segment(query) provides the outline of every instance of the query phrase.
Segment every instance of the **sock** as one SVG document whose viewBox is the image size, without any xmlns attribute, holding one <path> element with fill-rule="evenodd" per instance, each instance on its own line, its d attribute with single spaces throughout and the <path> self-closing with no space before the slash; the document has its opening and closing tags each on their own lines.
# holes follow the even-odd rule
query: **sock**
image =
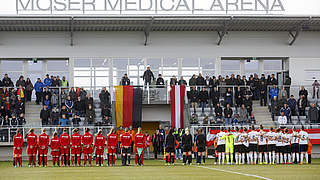
<svg viewBox="0 0 320 180">
<path fill-rule="evenodd" d="M 259 162 L 262 163 L 262 153 L 259 153 Z"/>
<path fill-rule="evenodd" d="M 306 162 L 308 165 L 309 160 L 307 159 L 309 158 L 307 153 L 305 153 Z"/>
<path fill-rule="evenodd" d="M 96 164 L 99 164 L 99 156 L 97 154 L 96 159 Z"/>
<path fill-rule="evenodd" d="M 92 160 L 92 155 L 89 155 L 89 163 L 91 166 Z"/>
<path fill-rule="evenodd" d="M 66 158 L 66 165 L 69 166 L 69 155 L 67 153 Z"/>
<path fill-rule="evenodd" d="M 294 164 L 295 160 L 295 154 L 297 153 L 292 153 L 292 161 Z"/>
<path fill-rule="evenodd" d="M 244 164 L 245 158 L 245 153 L 242 153 L 241 164 Z"/>
<path fill-rule="evenodd" d="M 86 165 L 87 161 L 87 154 L 84 154 L 84 165 Z"/>
<path fill-rule="evenodd" d="M 257 152 L 254 152 L 254 164 L 258 163 L 257 162 L 257 157 L 258 159 L 257 155 Z"/>
<path fill-rule="evenodd" d="M 228 152 L 226 155 L 227 164 L 228 162 L 229 164 L 229 156 L 230 156 Z"/>
<path fill-rule="evenodd" d="M 101 163 L 100 165 L 103 165 L 104 161 L 104 156 L 102 155 L 100 155 Z"/>
<path fill-rule="evenodd" d="M 80 166 L 81 164 L 80 155 L 77 156 L 78 165 Z"/>
<path fill-rule="evenodd" d="M 183 162 L 185 165 L 186 161 L 186 155 L 183 155 Z"/>
<path fill-rule="evenodd" d="M 274 150 L 272 153 L 272 162 L 275 163 L 276 154 Z"/>
<path fill-rule="evenodd" d="M 15 157 L 14 160 L 14 166 L 17 166 L 17 157 Z"/>
<path fill-rule="evenodd" d="M 173 154 L 171 157 L 171 163 L 174 164 L 175 160 L 175 156 Z"/>
<path fill-rule="evenodd" d="M 201 156 L 198 155 L 197 158 L 197 163 L 201 163 Z"/>
<path fill-rule="evenodd" d="M 239 160 L 239 153 L 236 153 L 235 156 L 236 164 L 238 164 Z"/>
<path fill-rule="evenodd" d="M 192 155 L 188 155 L 188 163 L 191 164 L 192 162 Z"/>
<path fill-rule="evenodd" d="M 52 159 L 53 167 L 55 164 L 56 157 L 53 157 Z"/>
<path fill-rule="evenodd" d="M 143 159 L 144 161 L 143 157 L 143 154 L 140 155 L 141 164 L 143 165 Z"/>
<path fill-rule="evenodd" d="M 22 166 L 22 157 L 17 158 L 19 159 L 19 165 Z"/>
<path fill-rule="evenodd" d="M 300 163 L 303 163 L 303 154 L 301 152 L 300 157 Z"/>
<path fill-rule="evenodd" d="M 279 161 L 279 153 L 276 154 L 277 164 L 281 163 Z"/>
<path fill-rule="evenodd" d="M 282 156 L 284 156 L 284 163 L 287 163 L 287 153 L 286 153 Z"/>
<path fill-rule="evenodd" d="M 253 152 L 249 152 L 249 156 L 251 163 L 252 165 L 253 163 Z"/>
<path fill-rule="evenodd" d="M 291 155 L 292 154 L 288 153 L 288 163 L 291 163 Z"/>
<path fill-rule="evenodd" d="M 218 161 L 219 165 L 221 163 L 221 159 L 222 153 L 218 153 L 218 159 L 219 163 Z"/>
<path fill-rule="evenodd" d="M 247 164 L 249 164 L 250 160 L 250 155 L 251 154 L 247 153 Z"/>
<path fill-rule="evenodd" d="M 283 155 L 284 154 L 280 153 L 280 162 L 282 165 L 283 161 Z"/>
<path fill-rule="evenodd" d="M 205 163 L 206 158 L 204 154 L 203 159 L 203 163 Z"/>
<path fill-rule="evenodd" d="M 164 156 L 166 157 L 166 163 L 169 163 L 169 157 L 168 156 Z"/>
<path fill-rule="evenodd" d="M 36 156 L 34 154 L 33 159 L 33 164 L 35 167 L 36 161 Z"/>
<path fill-rule="evenodd" d="M 231 164 L 233 164 L 233 153 L 230 153 L 231 159 Z"/>
<path fill-rule="evenodd" d="M 296 157 L 297 161 L 296 159 L 297 163 L 298 163 L 300 159 L 299 158 L 299 153 L 296 153 Z"/>
<path fill-rule="evenodd" d="M 128 155 L 128 165 L 130 165 L 131 157 L 131 155 Z"/>
<path fill-rule="evenodd" d="M 29 165 L 31 165 L 31 156 L 29 156 Z"/>
<path fill-rule="evenodd" d="M 268 158 L 267 153 L 264 153 L 264 159 L 265 161 L 263 162 L 268 163 Z"/>
<path fill-rule="evenodd" d="M 135 162 L 136 166 L 138 162 L 138 157 L 139 159 L 137 152 L 135 155 Z"/>
<path fill-rule="evenodd" d="M 222 152 L 222 162 L 224 165 L 225 161 L 225 153 Z"/>
<path fill-rule="evenodd" d="M 269 158 L 269 163 L 273 162 L 272 161 L 271 152 L 268 152 Z"/>
<path fill-rule="evenodd" d="M 108 154 L 107 157 L 108 155 L 108 165 L 112 165 L 112 161 L 113 161 L 112 155 Z"/>
<path fill-rule="evenodd" d="M 116 155 L 114 153 L 113 158 L 113 165 L 115 165 L 115 163 Z"/>
<path fill-rule="evenodd" d="M 45 166 L 47 166 L 47 156 L 45 156 L 44 159 Z"/>
<path fill-rule="evenodd" d="M 74 164 L 74 158 L 75 158 L 73 154 L 71 157 L 71 161 L 72 167 Z"/>
</svg>

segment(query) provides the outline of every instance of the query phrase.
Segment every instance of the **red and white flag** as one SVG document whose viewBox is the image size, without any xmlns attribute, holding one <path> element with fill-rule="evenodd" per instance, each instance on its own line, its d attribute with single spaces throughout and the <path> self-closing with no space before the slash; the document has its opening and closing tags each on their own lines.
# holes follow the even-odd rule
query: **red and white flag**
<svg viewBox="0 0 320 180">
<path fill-rule="evenodd" d="M 174 85 L 176 86 L 171 86 L 170 96 L 171 108 L 171 127 L 179 128 L 183 128 L 184 122 L 183 123 L 183 118 L 185 94 L 185 89 L 186 89 L 184 85 Z"/>
</svg>

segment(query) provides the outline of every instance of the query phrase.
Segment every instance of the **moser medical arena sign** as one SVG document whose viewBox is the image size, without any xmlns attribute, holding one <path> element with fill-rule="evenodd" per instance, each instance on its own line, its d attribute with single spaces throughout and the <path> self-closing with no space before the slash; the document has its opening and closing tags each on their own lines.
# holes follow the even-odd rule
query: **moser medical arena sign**
<svg viewBox="0 0 320 180">
<path fill-rule="evenodd" d="M 132 15 L 162 15 L 166 14 L 171 15 L 201 15 L 236 14 L 250 14 L 254 15 L 259 14 L 281 14 L 285 15 L 290 14 L 320 14 L 320 5 L 319 0 L 303 0 L 303 10 L 302 7 L 302 1 L 294 0 L 0 0 L 0 15 L 7 14 L 13 14 L 17 15 L 24 14 L 36 14 L 69 15 L 77 14 L 78 15 L 127 15 L 125 14 Z"/>
</svg>

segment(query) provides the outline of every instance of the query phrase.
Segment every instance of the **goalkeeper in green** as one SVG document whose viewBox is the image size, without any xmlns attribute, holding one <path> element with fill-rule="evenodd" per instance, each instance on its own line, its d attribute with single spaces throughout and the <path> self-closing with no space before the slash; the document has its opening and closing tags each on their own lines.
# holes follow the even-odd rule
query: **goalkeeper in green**
<svg viewBox="0 0 320 180">
<path fill-rule="evenodd" d="M 227 164 L 232 164 L 233 162 L 233 158 L 234 148 L 233 144 L 234 140 L 234 136 L 231 132 L 231 130 L 232 129 L 228 128 L 228 132 L 220 139 L 225 139 L 225 149 Z M 230 161 L 231 160 L 229 163 L 229 157 L 230 159 L 231 157 Z"/>
</svg>

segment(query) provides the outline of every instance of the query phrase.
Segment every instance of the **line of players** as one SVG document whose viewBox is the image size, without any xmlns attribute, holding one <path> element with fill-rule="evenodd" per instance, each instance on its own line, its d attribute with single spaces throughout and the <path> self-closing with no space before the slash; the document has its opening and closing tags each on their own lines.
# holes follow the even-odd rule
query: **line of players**
<svg viewBox="0 0 320 180">
<path fill-rule="evenodd" d="M 105 137 L 102 134 L 102 130 L 99 130 L 94 139 L 92 134 L 90 134 L 90 129 L 86 128 L 85 132 L 82 136 L 78 133 L 78 129 L 74 129 L 71 137 L 67 133 L 67 129 L 65 129 L 58 139 L 58 133 L 55 131 L 51 140 L 47 134 L 45 129 L 43 129 L 42 134 L 38 137 L 34 133 L 34 129 L 31 128 L 26 138 L 27 142 L 27 154 L 29 158 L 29 167 L 36 167 L 36 158 L 38 155 L 39 166 L 47 167 L 47 159 L 48 149 L 50 145 L 52 158 L 53 166 L 60 166 L 60 159 L 61 161 L 61 166 L 70 166 L 69 158 L 71 153 L 71 167 L 76 165 L 81 166 L 81 154 L 84 154 L 84 166 L 87 166 L 87 161 L 89 166 L 92 166 L 92 155 L 94 151 L 96 155 L 96 166 L 103 166 L 105 145 L 107 149 L 108 166 L 114 166 L 115 164 L 116 154 L 118 139 L 114 129 L 112 129 L 107 136 L 107 145 Z M 123 166 L 130 165 L 131 149 L 133 136 L 128 132 L 128 128 L 125 128 L 125 133 L 120 136 L 122 164 Z M 145 143 L 145 138 L 141 131 L 141 128 L 138 128 L 138 131 L 134 138 L 135 156 L 135 165 L 143 165 L 143 152 L 146 146 Z M 24 139 L 18 128 L 16 135 L 13 137 L 14 151 L 13 155 L 14 159 L 13 163 L 14 167 L 18 166 L 22 167 L 22 155 Z"/>
<path fill-rule="evenodd" d="M 308 133 L 305 131 L 303 126 L 299 132 L 294 127 L 291 134 L 287 128 L 281 130 L 280 128 L 276 129 L 270 128 L 270 131 L 265 131 L 261 125 L 256 131 L 253 125 L 249 131 L 246 127 L 241 132 L 237 126 L 234 132 L 229 129 L 227 131 L 222 127 L 216 137 L 217 145 L 215 149 L 217 158 L 215 163 L 224 164 L 226 159 L 228 165 L 234 163 L 233 158 L 235 155 L 235 164 L 276 164 L 287 164 L 298 163 L 303 164 L 304 156 L 308 164 L 308 145 L 310 142 Z"/>
</svg>

